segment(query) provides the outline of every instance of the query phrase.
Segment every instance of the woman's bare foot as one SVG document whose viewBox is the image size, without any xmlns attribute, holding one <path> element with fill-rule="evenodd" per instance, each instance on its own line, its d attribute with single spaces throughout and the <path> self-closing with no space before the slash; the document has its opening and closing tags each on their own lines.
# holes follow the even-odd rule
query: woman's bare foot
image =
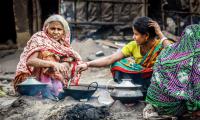
<svg viewBox="0 0 200 120">
<path fill-rule="evenodd" d="M 143 110 L 143 117 L 144 119 L 148 119 L 153 117 L 154 118 L 159 117 L 158 113 L 157 113 L 151 104 L 147 104 L 145 108 Z"/>
</svg>

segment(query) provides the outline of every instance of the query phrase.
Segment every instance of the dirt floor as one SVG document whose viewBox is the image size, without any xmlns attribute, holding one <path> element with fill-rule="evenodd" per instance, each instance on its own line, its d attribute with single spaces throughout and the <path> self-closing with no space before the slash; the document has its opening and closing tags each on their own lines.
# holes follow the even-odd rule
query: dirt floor
<svg viewBox="0 0 200 120">
<path fill-rule="evenodd" d="M 103 68 L 91 68 L 86 71 L 82 73 L 80 84 L 84 84 L 88 85 L 93 82 L 98 82 L 99 86 L 103 86 L 105 88 L 98 89 L 93 95 L 91 99 L 87 100 L 84 99 L 80 101 L 74 99 L 70 97 L 66 97 L 65 99 L 58 101 L 54 101 L 47 99 L 43 99 L 39 97 L 17 96 L 12 96 L 8 95 L 0 98 L 0 120 L 142 120 L 142 110 L 146 104 L 142 101 L 129 104 L 122 104 L 119 100 L 115 101 L 111 98 L 109 92 L 104 86 L 117 84 L 113 82 L 111 73 L 108 66 Z M 12 50 L 0 51 L 0 88 L 8 94 L 13 94 L 9 92 L 14 88 L 11 85 L 11 81 L 14 77 L 16 66 L 19 60 L 20 55 L 23 49 L 19 49 L 17 50 Z M 109 55 L 118 50 L 116 49 L 105 46 L 96 44 L 93 40 L 87 40 L 81 42 L 73 41 L 72 46 L 82 57 L 84 62 L 90 59 L 96 59 L 95 53 L 99 51 L 103 51 L 105 55 Z"/>
<path fill-rule="evenodd" d="M 88 100 L 77 101 L 70 97 L 66 97 L 66 98 L 60 101 L 54 101 L 46 99 L 42 99 L 37 97 L 19 96 L 11 96 L 7 95 L 6 97 L 0 97 L 0 119 L 11 120 L 56 120 L 95 120 L 99 119 L 112 120 L 138 120 L 142 119 L 141 114 L 142 107 L 144 107 L 144 103 L 138 104 L 138 103 L 131 106 L 127 107 L 119 101 L 115 101 L 110 97 L 108 92 L 103 88 L 96 91 L 91 99 L 87 101 Z M 11 85 L 11 81 L 14 77 L 14 73 L 16 69 L 16 66 L 19 60 L 20 55 L 23 49 L 16 50 L 9 50 L 3 51 L 5 50 L 0 51 L 0 85 L 3 90 L 8 93 L 14 88 Z M 88 41 L 79 42 L 73 41 L 72 46 L 82 57 L 84 61 L 88 61 L 88 59 L 96 59 L 95 53 L 99 51 L 103 51 L 105 56 L 111 54 L 118 49 L 115 49 L 96 44 L 93 40 L 86 40 Z M 91 68 L 86 71 L 82 73 L 80 84 L 89 84 L 92 82 L 97 82 L 101 86 L 105 86 L 109 84 L 113 84 L 112 76 L 108 66 L 103 68 Z M 134 106 L 142 106 L 139 110 L 132 106 Z M 78 114 L 77 111 L 83 111 L 83 114 Z M 87 116 L 86 113 L 89 114 L 87 118 L 82 116 Z"/>
</svg>

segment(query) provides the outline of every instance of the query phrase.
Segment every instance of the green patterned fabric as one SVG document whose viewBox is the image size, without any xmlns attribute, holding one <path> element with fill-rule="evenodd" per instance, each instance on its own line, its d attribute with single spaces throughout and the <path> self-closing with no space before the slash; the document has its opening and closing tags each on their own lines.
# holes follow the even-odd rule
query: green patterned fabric
<svg viewBox="0 0 200 120">
<path fill-rule="evenodd" d="M 111 65 L 111 68 L 117 67 L 121 67 L 123 69 L 127 70 L 127 73 L 129 70 L 129 72 L 133 71 L 131 72 L 140 72 L 143 68 L 140 64 L 136 64 L 133 58 L 124 58 L 120 60 L 121 61 L 116 62 Z"/>
<path fill-rule="evenodd" d="M 183 32 L 179 41 L 178 42 L 167 47 L 161 52 L 154 66 L 153 70 L 154 70 L 150 86 L 148 89 L 147 94 L 146 101 L 151 104 L 157 109 L 160 114 L 181 115 L 185 111 L 191 111 L 200 110 L 200 25 L 196 24 L 197 25 L 191 25 L 185 28 Z"/>
</svg>

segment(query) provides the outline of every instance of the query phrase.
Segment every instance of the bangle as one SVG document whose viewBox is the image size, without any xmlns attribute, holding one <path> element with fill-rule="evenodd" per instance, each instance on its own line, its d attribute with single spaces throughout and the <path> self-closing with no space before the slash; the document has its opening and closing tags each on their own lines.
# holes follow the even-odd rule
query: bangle
<svg viewBox="0 0 200 120">
<path fill-rule="evenodd" d="M 161 41 L 162 43 L 163 41 L 168 39 L 168 38 L 164 36 L 160 39 Z"/>
</svg>

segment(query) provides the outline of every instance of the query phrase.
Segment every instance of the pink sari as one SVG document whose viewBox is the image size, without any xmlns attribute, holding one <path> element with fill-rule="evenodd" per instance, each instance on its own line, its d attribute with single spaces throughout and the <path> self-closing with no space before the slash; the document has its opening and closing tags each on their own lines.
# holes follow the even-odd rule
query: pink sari
<svg viewBox="0 0 200 120">
<path fill-rule="evenodd" d="M 35 33 L 27 43 L 27 45 L 24 49 L 23 53 L 21 54 L 19 63 L 18 63 L 16 72 L 16 76 L 13 82 L 15 90 L 17 90 L 17 89 L 16 85 L 24 81 L 27 77 L 32 76 L 36 76 L 37 79 L 42 82 L 45 83 L 49 84 L 50 87 L 54 90 L 54 94 L 57 95 L 61 90 L 62 92 L 63 84 L 65 87 L 70 79 L 71 84 L 78 85 L 79 77 L 80 79 L 80 74 L 75 74 L 77 64 L 81 61 L 81 58 L 78 53 L 73 50 L 70 46 L 70 34 L 68 33 L 64 39 L 63 38 L 64 44 L 60 44 L 60 43 L 48 37 L 46 33 L 44 31 L 40 31 L 40 32 Z M 26 63 L 29 57 L 35 52 L 39 52 L 39 58 L 45 60 L 57 62 L 64 62 L 68 64 L 69 68 L 69 69 L 65 74 L 61 74 L 60 72 L 55 71 L 51 68 L 44 68 L 28 66 L 27 67 Z"/>
</svg>

